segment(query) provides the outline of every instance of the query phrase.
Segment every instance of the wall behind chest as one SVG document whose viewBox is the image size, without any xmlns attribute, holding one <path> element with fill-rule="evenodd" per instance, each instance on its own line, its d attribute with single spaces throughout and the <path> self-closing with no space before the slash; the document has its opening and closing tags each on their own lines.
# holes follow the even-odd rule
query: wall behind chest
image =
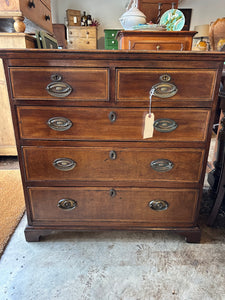
<svg viewBox="0 0 225 300">
<path fill-rule="evenodd" d="M 81 12 L 85 11 L 90 14 L 97 20 L 100 22 L 100 26 L 98 28 L 98 49 L 104 49 L 104 29 L 114 28 L 115 29 L 120 29 L 122 28 L 119 21 L 120 16 L 124 13 L 129 2 L 129 0 L 63 0 L 51 0 L 52 8 L 52 13 L 53 23 L 65 23 L 66 11 L 68 9 L 74 9 L 81 10 Z M 194 0 L 180 0 L 179 3 L 179 8 L 192 8 L 191 30 L 193 30 L 195 25 L 206 24 L 216 20 L 218 18 L 224 17 L 224 0 L 218 0 L 214 1 L 210 0 L 202 0 L 198 1 Z"/>
</svg>

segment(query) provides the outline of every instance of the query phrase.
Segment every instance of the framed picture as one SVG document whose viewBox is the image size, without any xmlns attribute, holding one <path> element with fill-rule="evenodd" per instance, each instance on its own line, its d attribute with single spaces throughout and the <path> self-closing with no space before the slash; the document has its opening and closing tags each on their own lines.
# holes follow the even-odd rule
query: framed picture
<svg viewBox="0 0 225 300">
<path fill-rule="evenodd" d="M 192 9 L 188 9 L 184 8 L 183 10 L 183 8 L 179 8 L 180 12 L 181 10 L 184 15 L 185 19 L 185 23 L 183 28 L 182 31 L 188 31 L 190 30 L 190 26 L 192 11 Z"/>
<path fill-rule="evenodd" d="M 37 44 L 38 48 L 47 49 L 58 49 L 58 44 L 57 40 L 44 31 L 37 31 L 36 34 Z"/>
</svg>

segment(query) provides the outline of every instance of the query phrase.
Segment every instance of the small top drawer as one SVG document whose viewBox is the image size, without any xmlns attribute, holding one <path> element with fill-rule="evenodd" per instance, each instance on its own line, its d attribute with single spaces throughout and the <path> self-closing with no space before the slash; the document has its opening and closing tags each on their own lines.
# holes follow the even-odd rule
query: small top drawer
<svg viewBox="0 0 225 300">
<path fill-rule="evenodd" d="M 212 69 L 211 70 L 197 69 L 159 69 L 161 70 L 153 69 L 117 69 L 117 77 L 116 75 L 117 85 L 116 100 L 120 102 L 125 101 L 131 101 L 139 102 L 144 101 L 149 102 L 149 92 L 154 86 L 154 94 L 152 104 L 154 106 L 162 105 L 171 106 L 182 106 L 184 105 L 188 107 L 193 106 L 193 107 L 198 106 L 199 102 L 208 104 L 210 106 L 213 99 L 216 80 L 217 71 Z"/>
<path fill-rule="evenodd" d="M 90 38 L 96 38 L 97 33 L 96 28 L 95 26 L 89 27 L 81 26 L 69 26 L 68 28 L 68 32 L 69 38 L 72 37 L 87 38 L 87 35 Z"/>
<path fill-rule="evenodd" d="M 116 39 L 116 37 L 118 30 L 112 29 L 108 29 L 104 30 L 105 35 L 105 39 Z"/>
<path fill-rule="evenodd" d="M 108 93 L 109 87 L 109 72 L 107 68 L 64 68 L 60 67 L 54 68 L 37 68 L 11 68 L 10 73 L 12 84 L 12 91 L 14 99 L 25 99 L 30 100 L 41 99 L 45 99 L 49 100 L 54 99 L 60 99 L 77 100 L 88 101 L 92 100 L 99 101 L 108 101 L 109 97 Z"/>
</svg>

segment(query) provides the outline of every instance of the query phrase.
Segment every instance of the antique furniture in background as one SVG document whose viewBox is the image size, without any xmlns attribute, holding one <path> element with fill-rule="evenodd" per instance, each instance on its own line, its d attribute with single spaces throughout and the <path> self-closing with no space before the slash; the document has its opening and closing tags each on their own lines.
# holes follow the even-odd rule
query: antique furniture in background
<svg viewBox="0 0 225 300">
<path fill-rule="evenodd" d="M 0 50 L 0 56 L 3 60 L 7 80 L 27 209 L 28 225 L 25 230 L 26 241 L 38 241 L 40 236 L 56 230 L 157 230 L 173 231 L 185 236 L 188 242 L 200 242 L 200 230 L 198 226 L 198 217 L 212 128 L 218 95 L 219 86 L 225 54 L 208 52 L 118 51 L 20 50 Z M 143 139 L 144 120 L 149 112 L 149 93 L 154 88 L 151 113 L 155 115 L 153 138 Z"/>
<path fill-rule="evenodd" d="M 0 104 L 1 102 L 0 119 L 0 156 L 16 156 L 17 152 L 11 115 L 10 107 L 7 89 L 4 71 L 2 64 L 2 60 L 0 58 L 0 93 L 1 97 Z M 36 42 L 35 38 L 27 34 L 21 33 L 9 33 L 3 32 L 5 33 L 0 33 L 0 42 L 1 48 L 36 48 Z"/>
<path fill-rule="evenodd" d="M 58 44 L 58 46 L 64 49 L 66 49 L 67 45 L 66 38 L 66 28 L 64 24 L 53 24 L 53 28 L 54 36 L 57 40 Z"/>
<path fill-rule="evenodd" d="M 24 32 L 27 26 L 23 23 L 25 17 L 37 25 L 41 28 L 51 33 L 53 32 L 52 28 L 51 7 L 51 0 L 13 0 L 7 1 L 3 0 L 5 1 L 0 1 L 0 18 L 12 18 L 15 20 L 14 27 L 17 32 Z"/>
<path fill-rule="evenodd" d="M 217 51 L 225 51 L 225 18 L 220 18 L 213 22 L 211 23 L 209 29 L 209 37 L 211 49 Z"/>
<path fill-rule="evenodd" d="M 68 26 L 68 40 L 67 47 L 68 49 L 83 50 L 92 50 L 97 48 L 97 27 L 95 26 Z"/>
<path fill-rule="evenodd" d="M 118 42 L 116 36 L 117 36 L 117 32 L 120 30 L 117 29 L 106 29 L 104 30 L 105 36 L 105 49 L 108 50 L 117 50 L 118 48 Z"/>
<path fill-rule="evenodd" d="M 51 8 L 51 4 L 50 0 L 12 0 L 10 1 L 0 1 L 0 8 L 1 30 L 5 31 L 0 33 L 0 44 L 1 48 L 37 48 L 36 39 L 28 33 L 32 30 L 34 34 L 34 28 L 40 28 L 52 33 Z M 1 99 L 0 124 L 1 122 L 0 131 L 0 155 L 5 156 L 12 155 L 16 157 L 17 153 L 13 128 L 8 96 L 4 74 L 1 60 L 0 63 L 0 79 Z M 12 33 L 12 23 L 10 18 L 13 18 L 17 21 L 13 24 L 17 33 Z M 26 29 L 26 33 L 22 33 L 25 31 L 25 25 L 22 20 L 26 21 L 27 26 Z"/>
<path fill-rule="evenodd" d="M 196 31 L 131 31 L 127 31 L 121 30 L 123 31 L 119 31 L 117 36 L 119 49 L 136 50 L 165 50 L 184 51 L 192 49 L 192 43 L 193 37 L 196 33 Z"/>
<path fill-rule="evenodd" d="M 145 14 L 147 22 L 149 22 L 151 21 L 156 24 L 157 23 L 159 23 L 160 18 L 163 14 L 166 11 L 172 8 L 177 8 L 178 6 L 178 0 L 165 0 L 159 1 L 161 0 L 137 0 L 138 4 L 138 8 Z"/>
</svg>

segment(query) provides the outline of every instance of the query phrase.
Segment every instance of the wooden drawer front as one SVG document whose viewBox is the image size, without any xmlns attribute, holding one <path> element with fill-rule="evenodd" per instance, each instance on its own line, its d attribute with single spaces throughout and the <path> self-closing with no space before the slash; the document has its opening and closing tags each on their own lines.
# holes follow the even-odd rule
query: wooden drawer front
<svg viewBox="0 0 225 300">
<path fill-rule="evenodd" d="M 162 50 L 177 51 L 181 51 L 185 50 L 185 43 L 179 42 L 150 42 L 143 40 L 139 40 L 135 41 L 130 41 L 129 46 L 129 50 Z"/>
<path fill-rule="evenodd" d="M 194 102 L 197 100 L 201 99 L 205 101 L 212 101 L 215 87 L 216 77 L 217 72 L 213 70 L 197 70 L 193 69 L 177 70 L 169 70 L 165 69 L 159 70 L 152 70 L 148 69 L 142 70 L 131 70 L 133 69 L 125 70 L 127 69 L 122 70 L 118 69 L 117 72 L 117 101 L 141 101 L 145 100 L 149 102 L 149 92 L 154 85 L 162 82 L 159 77 L 167 73 L 171 78 L 170 83 L 175 85 L 178 90 L 174 96 L 166 98 L 153 97 L 153 101 L 152 105 L 156 105 L 162 101 L 167 100 L 168 103 L 171 100 L 176 100 L 178 104 L 183 100 L 190 100 Z M 204 85 L 199 83 L 204 82 Z M 191 105 L 192 103 L 188 104 Z"/>
<path fill-rule="evenodd" d="M 12 83 L 13 97 L 15 98 L 32 100 L 30 99 L 70 99 L 86 101 L 88 100 L 109 101 L 108 90 L 109 81 L 108 83 L 109 71 L 105 68 L 60 68 L 11 68 L 10 71 Z M 72 92 L 66 96 L 64 93 L 56 96 L 49 94 L 46 88 L 49 84 L 54 83 L 61 84 L 62 82 L 72 88 Z M 61 76 L 61 80 L 56 81 L 56 75 Z"/>
<path fill-rule="evenodd" d="M 113 188 L 114 193 L 108 188 L 70 188 L 30 188 L 29 192 L 33 222 L 37 222 L 64 223 L 98 221 L 126 223 L 130 221 L 140 223 L 148 222 L 148 226 L 163 226 L 171 224 L 178 225 L 188 223 L 194 223 L 198 194 L 197 190 L 193 190 L 177 189 L 179 190 L 167 189 Z M 156 200 L 163 200 L 164 210 L 155 210 L 151 208 L 150 202 Z M 169 206 L 166 208 L 166 203 Z M 65 200 L 60 202 L 63 198 Z"/>
<path fill-rule="evenodd" d="M 29 5 L 30 0 L 25 0 L 27 1 L 20 1 L 21 3 L 21 10 L 24 16 L 42 28 L 52 33 L 53 31 L 52 25 L 52 21 L 51 10 L 45 5 L 47 4 L 42 1 L 34 1 L 35 3 L 35 7 L 30 8 Z"/>
<path fill-rule="evenodd" d="M 149 111 L 146 109 L 103 108 L 60 107 L 38 107 L 21 106 L 17 107 L 20 132 L 20 137 L 24 139 L 30 139 L 61 140 L 65 139 L 82 140 L 101 140 L 142 141 L 146 142 L 153 141 L 205 141 L 207 132 L 207 126 L 209 118 L 209 110 L 197 109 L 153 109 L 155 116 L 155 128 L 153 138 L 147 139 L 143 139 L 143 127 L 145 115 Z M 177 127 L 171 132 L 168 126 L 168 132 L 161 132 L 157 124 L 163 119 L 175 122 Z M 50 128 L 51 124 L 56 124 L 59 117 L 59 123 L 61 117 L 65 118 L 63 123 L 67 129 L 64 131 L 60 131 Z M 69 124 L 68 128 L 65 124 Z"/>
<path fill-rule="evenodd" d="M 57 147 L 23 147 L 23 151 L 26 168 L 26 176 L 28 181 L 45 180 L 63 181 L 66 180 L 93 181 L 118 181 L 122 180 L 127 181 L 140 182 L 145 180 L 146 182 L 161 181 L 192 182 L 198 182 L 201 174 L 204 150 L 198 149 L 161 149 L 155 148 L 151 149 L 145 148 L 136 148 L 126 149 L 128 148 L 97 147 L 93 148 L 83 147 L 76 148 L 68 147 L 61 148 Z M 65 170 L 59 170 L 61 165 Z M 57 166 L 53 165 L 58 161 Z"/>
<path fill-rule="evenodd" d="M 97 47 L 97 42 L 96 38 L 73 38 L 75 37 L 71 38 L 70 39 L 67 45 L 68 50 L 69 49 L 84 50 L 96 49 Z"/>
<path fill-rule="evenodd" d="M 45 5 L 50 9 L 51 9 L 51 0 L 41 0 L 41 2 Z M 53 0 L 53 1 L 54 1 L 55 0 Z"/>
<path fill-rule="evenodd" d="M 68 33 L 69 39 L 76 37 L 77 38 L 92 38 L 96 39 L 96 28 L 94 27 L 82 27 L 74 26 L 72 27 L 68 27 Z"/>
</svg>

